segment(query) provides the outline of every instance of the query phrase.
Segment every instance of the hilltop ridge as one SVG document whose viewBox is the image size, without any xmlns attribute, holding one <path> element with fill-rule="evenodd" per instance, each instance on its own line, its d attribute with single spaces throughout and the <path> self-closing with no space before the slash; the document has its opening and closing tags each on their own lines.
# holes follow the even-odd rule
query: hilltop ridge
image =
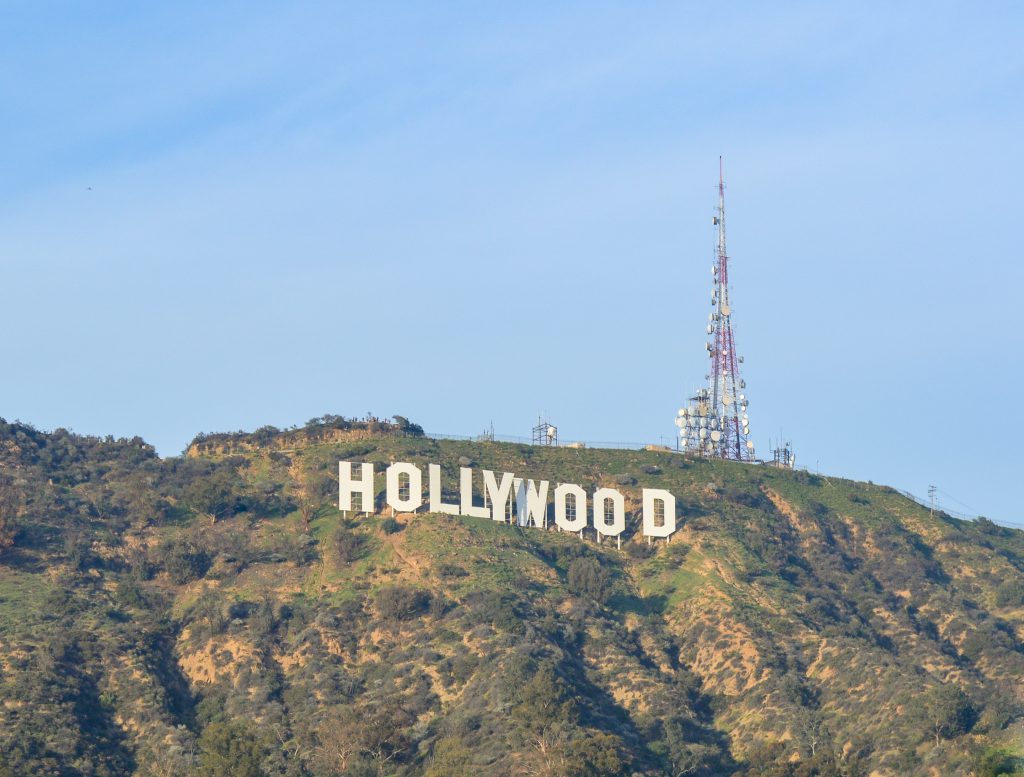
<svg viewBox="0 0 1024 777">
<path fill-rule="evenodd" d="M 0 423 L 0 774 L 211 774 L 229 757 L 265 775 L 701 775 L 1011 774 L 1020 765 L 1024 687 L 1024 532 L 934 514 L 885 486 L 657 451 L 582 449 L 431 439 L 404 419 L 370 430 L 328 417 L 301 429 L 199 436 L 182 457 L 161 459 L 143 441 L 90 438 Z M 529 530 L 489 520 L 424 513 L 343 517 L 336 505 L 337 461 L 438 463 L 452 484 L 461 465 L 621 491 L 634 511 L 642 488 L 666 488 L 677 497 L 679 530 L 671 541 L 649 544 L 629 527 L 621 549 L 557 531 Z"/>
</svg>

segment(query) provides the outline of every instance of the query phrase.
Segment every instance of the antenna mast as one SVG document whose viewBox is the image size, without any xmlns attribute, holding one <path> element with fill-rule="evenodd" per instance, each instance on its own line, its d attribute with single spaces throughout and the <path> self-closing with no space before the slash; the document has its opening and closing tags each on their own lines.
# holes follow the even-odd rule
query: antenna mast
<svg viewBox="0 0 1024 777">
<path fill-rule="evenodd" d="M 739 372 L 739 366 L 744 360 L 736 353 L 729 293 L 728 258 L 726 238 L 723 164 L 720 156 L 720 178 L 718 188 L 718 203 L 713 222 L 716 234 L 715 261 L 712 267 L 713 289 L 711 296 L 712 311 L 709 315 L 706 330 L 709 337 L 706 348 L 711 364 L 707 387 L 699 390 L 689 401 L 689 405 L 679 411 L 676 422 L 683 447 L 687 451 L 710 457 L 742 461 L 754 461 L 754 446 L 749 437 L 748 401 L 744 392 L 746 385 Z"/>
</svg>

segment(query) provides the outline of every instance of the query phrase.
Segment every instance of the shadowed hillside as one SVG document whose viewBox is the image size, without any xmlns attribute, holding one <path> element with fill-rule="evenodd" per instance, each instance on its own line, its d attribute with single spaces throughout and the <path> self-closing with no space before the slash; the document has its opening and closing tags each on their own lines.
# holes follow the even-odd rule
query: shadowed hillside
<svg viewBox="0 0 1024 777">
<path fill-rule="evenodd" d="M 0 775 L 432 775 L 998 775 L 1024 771 L 1024 532 L 935 514 L 883 486 L 660 452 L 574 449 L 432 440 L 408 422 L 356 429 L 330 417 L 301 430 L 201 436 L 183 457 L 160 460 L 144 441 L 89 438 L 0 422 Z M 675 493 L 680 531 L 650 546 L 630 522 L 622 545 L 487 520 L 422 513 L 343 518 L 336 506 L 337 461 L 376 462 L 378 502 L 383 507 L 384 467 L 394 461 L 442 464 L 447 485 L 457 486 L 460 461 L 481 468 L 622 491 L 632 514 L 644 486 Z"/>
</svg>

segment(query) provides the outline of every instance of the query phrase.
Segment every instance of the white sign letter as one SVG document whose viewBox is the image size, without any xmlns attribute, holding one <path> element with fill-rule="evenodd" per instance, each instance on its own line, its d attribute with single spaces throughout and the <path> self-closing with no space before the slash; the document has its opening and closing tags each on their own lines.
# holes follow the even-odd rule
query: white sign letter
<svg viewBox="0 0 1024 777">
<path fill-rule="evenodd" d="M 443 513 L 453 515 L 460 515 L 460 508 L 458 504 L 444 503 L 442 499 L 441 476 L 441 469 L 439 465 L 433 464 L 429 464 L 429 506 L 430 512 L 437 513 Z"/>
<path fill-rule="evenodd" d="M 668 537 L 676 531 L 676 499 L 668 490 L 643 488 L 643 535 L 650 537 Z M 656 519 L 661 518 L 660 526 Z M 660 505 L 655 503 L 660 501 Z"/>
<path fill-rule="evenodd" d="M 532 480 L 525 481 L 518 478 L 514 478 L 516 505 L 518 522 L 519 526 L 528 526 L 532 520 L 534 527 L 546 528 L 548 493 L 549 481 L 539 481 L 539 485 Z"/>
<path fill-rule="evenodd" d="M 422 504 L 423 499 L 422 490 L 422 475 L 420 470 L 417 466 L 407 463 L 394 463 L 386 469 L 387 495 L 387 504 L 398 512 L 415 512 Z M 408 478 L 408 495 L 406 499 L 401 499 L 400 478 L 404 473 Z"/>
<path fill-rule="evenodd" d="M 373 473 L 374 467 L 372 463 L 361 463 L 361 481 L 352 481 L 352 462 L 339 461 L 339 509 L 347 511 L 356 509 L 352 506 L 352 493 L 357 493 L 361 496 L 360 506 L 362 511 L 370 513 L 375 511 Z"/>
<path fill-rule="evenodd" d="M 473 506 L 473 491 L 472 487 L 473 473 L 472 468 L 466 467 L 460 467 L 460 491 L 461 511 L 462 515 L 473 517 L 490 518 L 491 514 L 486 506 L 480 507 Z"/>
<path fill-rule="evenodd" d="M 564 531 L 573 532 L 583 531 L 587 524 L 587 499 L 585 491 L 579 486 L 574 484 L 561 484 L 554 490 L 555 508 L 555 524 Z M 567 505 L 567 497 L 570 501 Z"/>
<path fill-rule="evenodd" d="M 513 484 L 513 473 L 502 473 L 500 484 L 497 483 L 494 473 L 488 470 L 483 470 L 483 479 L 486 498 L 491 502 L 492 520 L 504 522 Z"/>
<path fill-rule="evenodd" d="M 617 536 L 625 530 L 625 518 L 624 499 L 621 493 L 614 489 L 603 488 L 596 490 L 593 496 L 595 528 L 599 534 L 607 536 Z M 611 513 L 612 523 L 607 523 L 608 505 L 609 500 L 612 506 Z"/>
</svg>

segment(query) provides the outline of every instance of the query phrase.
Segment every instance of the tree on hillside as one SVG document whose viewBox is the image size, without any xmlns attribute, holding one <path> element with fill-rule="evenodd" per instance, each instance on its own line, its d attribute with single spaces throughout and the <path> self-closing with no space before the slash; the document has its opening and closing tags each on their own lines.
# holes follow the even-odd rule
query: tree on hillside
<svg viewBox="0 0 1024 777">
<path fill-rule="evenodd" d="M 171 537 L 164 541 L 157 549 L 156 556 L 173 583 L 183 585 L 203 577 L 206 573 L 210 566 L 210 557 L 194 539 L 185 537 Z"/>
<path fill-rule="evenodd" d="M 420 425 L 410 422 L 405 416 L 396 415 L 392 417 L 395 425 L 401 433 L 411 436 L 420 437 L 424 436 L 424 430 Z"/>
<path fill-rule="evenodd" d="M 239 722 L 224 722 L 217 721 L 210 723 L 204 730 L 198 742 L 201 751 L 199 770 L 200 777 L 263 777 L 264 772 L 261 766 L 265 748 L 246 724 Z"/>
<path fill-rule="evenodd" d="M 616 777 L 625 773 L 625 764 L 619 754 L 622 744 L 618 737 L 604 732 L 594 732 L 557 722 L 535 732 L 528 739 L 529 747 L 523 760 L 523 773 L 535 777 Z"/>
<path fill-rule="evenodd" d="M 241 484 L 239 476 L 231 469 L 221 468 L 206 476 L 197 478 L 188 485 L 184 495 L 185 501 L 191 510 L 209 518 L 212 523 L 234 512 L 238 504 Z"/>
<path fill-rule="evenodd" d="M 683 777 L 705 772 L 709 763 L 714 763 L 722 756 L 719 748 L 712 744 L 693 741 L 693 721 L 683 715 L 670 714 L 662 721 L 662 726 L 667 758 L 672 768 L 671 774 L 675 777 Z"/>
<path fill-rule="evenodd" d="M 18 520 L 21 516 L 23 509 L 23 498 L 21 492 L 9 478 L 2 478 L 0 482 L 0 554 L 14 544 L 18 531 Z"/>
<path fill-rule="evenodd" d="M 113 484 L 112 503 L 120 510 L 136 529 L 141 529 L 154 523 L 161 523 L 166 516 L 170 506 L 166 499 L 160 495 L 155 486 L 155 479 L 149 472 L 133 472 L 125 476 L 123 482 Z"/>
<path fill-rule="evenodd" d="M 612 593 L 611 576 L 608 570 L 603 567 L 596 558 L 590 557 L 576 558 L 570 563 L 567 573 L 567 586 L 570 592 L 579 596 L 590 599 L 599 604 L 605 604 Z"/>
<path fill-rule="evenodd" d="M 943 684 L 930 689 L 920 696 L 913 710 L 934 738 L 935 745 L 939 745 L 941 738 L 951 738 L 967 732 L 974 721 L 974 712 L 969 699 L 955 684 Z"/>
<path fill-rule="evenodd" d="M 375 772 L 382 776 L 394 772 L 393 763 L 402 760 L 408 755 L 413 743 L 408 732 L 415 719 L 404 707 L 399 696 L 383 696 L 363 701 L 358 705 L 339 706 L 325 716 L 317 731 L 318 746 L 314 758 L 328 773 Z"/>
<path fill-rule="evenodd" d="M 311 523 L 319 514 L 324 496 L 330 486 L 330 481 L 325 472 L 316 470 L 306 470 L 299 477 L 298 497 L 299 509 L 304 533 L 309 533 Z"/>
</svg>

